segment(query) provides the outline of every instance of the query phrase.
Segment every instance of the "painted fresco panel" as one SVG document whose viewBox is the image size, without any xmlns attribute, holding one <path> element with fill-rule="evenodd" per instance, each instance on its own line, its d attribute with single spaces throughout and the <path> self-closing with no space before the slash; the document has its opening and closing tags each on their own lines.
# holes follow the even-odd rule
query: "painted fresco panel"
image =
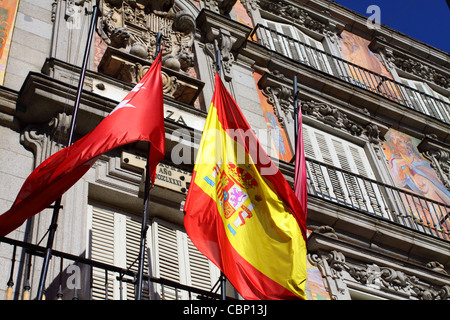
<svg viewBox="0 0 450 320">
<path fill-rule="evenodd" d="M 11 40 L 14 27 L 15 19 L 17 13 L 18 1 L 20 0 L 0 0 L 0 85 L 3 85 L 4 81 L 5 73 Z"/>
<path fill-rule="evenodd" d="M 386 139 L 383 143 L 383 147 L 390 172 L 396 186 L 405 190 L 446 205 L 450 205 L 450 193 L 443 184 L 432 167 L 430 162 L 421 155 L 417 148 L 420 141 L 417 139 L 395 130 L 390 129 L 386 135 Z M 430 228 L 440 224 L 441 230 L 436 231 L 447 233 L 450 228 L 450 222 L 440 222 L 445 215 L 447 208 L 438 204 L 425 201 L 413 196 L 402 194 L 402 200 L 405 206 L 409 211 L 408 213 L 418 221 L 422 221 L 425 231 L 433 232 Z"/>
</svg>

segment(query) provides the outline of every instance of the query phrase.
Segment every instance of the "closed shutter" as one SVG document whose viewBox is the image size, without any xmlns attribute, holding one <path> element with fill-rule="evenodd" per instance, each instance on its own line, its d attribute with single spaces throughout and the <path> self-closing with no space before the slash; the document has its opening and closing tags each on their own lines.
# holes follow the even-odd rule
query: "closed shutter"
<svg viewBox="0 0 450 320">
<path fill-rule="evenodd" d="M 375 176 L 367 157 L 363 148 L 346 140 L 336 137 L 303 124 L 305 151 L 305 155 L 317 161 L 307 162 L 307 167 L 313 189 L 316 195 L 326 198 L 344 205 L 368 212 L 386 216 L 384 201 L 377 186 L 358 175 L 374 180 Z"/>
<path fill-rule="evenodd" d="M 279 32 L 266 32 L 266 36 L 271 48 L 271 49 L 288 57 L 308 65 L 316 69 L 332 74 L 332 70 L 326 54 L 324 54 L 324 47 L 321 41 L 316 40 L 306 34 L 295 27 L 287 24 L 266 20 L 265 23 L 269 29 Z"/>
<path fill-rule="evenodd" d="M 214 265 L 201 253 L 198 250 L 186 234 L 187 241 L 187 245 L 188 259 L 189 264 L 188 266 L 189 272 L 188 285 L 208 291 L 213 287 L 219 278 L 220 274 L 219 269 Z"/>
<path fill-rule="evenodd" d="M 89 206 L 92 224 L 91 229 L 91 258 L 96 261 L 109 264 L 114 264 L 114 215 L 112 212 Z M 94 267 L 92 270 L 92 299 L 97 300 L 114 299 L 114 275 L 110 273 L 106 274 L 104 270 Z"/>
<path fill-rule="evenodd" d="M 126 215 L 126 264 L 129 269 L 137 273 L 138 272 L 139 260 L 138 262 L 140 247 L 140 238 L 142 223 L 141 218 L 137 219 Z M 141 300 L 147 300 L 151 299 L 150 294 L 149 286 L 149 282 L 144 279 L 142 285 Z M 135 299 L 135 287 L 133 284 L 127 283 L 127 299 L 131 300 Z M 147 250 L 144 250 L 144 269 L 143 273 L 148 275 L 148 255 L 146 254 Z M 147 239 L 146 244 L 146 248 L 148 248 L 149 244 Z"/>
<path fill-rule="evenodd" d="M 185 232 L 160 220 L 155 220 L 153 224 L 154 236 L 156 240 L 154 244 L 155 260 L 155 276 L 166 279 L 186 285 L 209 291 L 217 280 L 220 274 L 217 268 L 205 257 L 197 250 Z M 156 285 L 156 294 L 159 299 L 173 300 L 178 299 L 196 299 L 198 295 L 181 290 L 176 290 L 172 287 Z"/>
<path fill-rule="evenodd" d="M 153 223 L 155 234 L 155 240 L 154 244 L 156 269 L 154 274 L 158 277 L 173 281 L 179 283 L 181 282 L 180 275 L 180 268 L 179 245 L 177 233 L 177 230 L 168 227 L 163 224 L 156 222 Z M 155 296 L 159 299 L 168 300 L 175 300 L 180 298 L 179 295 L 181 292 L 172 287 L 161 285 L 157 285 L 156 288 L 157 292 Z"/>
<path fill-rule="evenodd" d="M 139 218 L 135 218 L 117 211 L 98 206 L 89 206 L 91 214 L 91 258 L 96 261 L 102 262 L 133 271 L 137 273 L 140 241 L 141 222 Z M 135 284 L 117 280 L 119 273 L 108 272 L 106 277 L 105 270 L 94 267 L 92 279 L 92 299 L 111 299 L 115 300 L 126 299 L 131 300 L 135 300 Z M 149 290 L 148 281 L 143 281 L 142 300 L 149 298 Z M 147 269 L 147 257 L 145 257 L 145 265 L 144 274 Z"/>
</svg>

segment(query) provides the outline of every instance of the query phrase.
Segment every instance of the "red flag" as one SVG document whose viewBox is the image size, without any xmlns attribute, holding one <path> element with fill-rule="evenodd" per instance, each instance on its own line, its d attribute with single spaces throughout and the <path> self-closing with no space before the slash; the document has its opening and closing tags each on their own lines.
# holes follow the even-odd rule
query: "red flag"
<svg viewBox="0 0 450 320">
<path fill-rule="evenodd" d="M 304 217 L 303 218 L 305 222 L 307 218 L 307 178 L 305 157 L 304 148 L 303 134 L 302 129 L 302 115 L 301 108 L 299 108 L 298 119 L 298 131 L 296 151 L 295 160 L 295 167 L 294 188 L 294 192 L 297 197 L 302 205 Z"/>
<path fill-rule="evenodd" d="M 267 155 L 238 106 L 216 73 L 215 90 L 204 128 L 184 209 L 185 213 L 184 224 L 187 232 L 194 245 L 223 272 L 234 287 L 245 299 L 306 299 L 305 289 L 306 277 L 306 224 L 301 213 L 303 209 L 294 193 L 280 171 Z"/>
<path fill-rule="evenodd" d="M 161 60 L 159 55 L 141 80 L 127 95 L 108 116 L 103 119 L 94 130 L 73 144 L 59 151 L 40 164 L 27 178 L 10 210 L 0 216 L 0 235 L 4 236 L 18 227 L 27 219 L 48 207 L 83 176 L 100 155 L 122 145 L 138 141 L 150 141 L 149 160 L 149 167 L 153 178 L 157 164 L 163 159 L 165 151 L 165 139 L 163 105 L 163 95 L 161 71 Z"/>
</svg>

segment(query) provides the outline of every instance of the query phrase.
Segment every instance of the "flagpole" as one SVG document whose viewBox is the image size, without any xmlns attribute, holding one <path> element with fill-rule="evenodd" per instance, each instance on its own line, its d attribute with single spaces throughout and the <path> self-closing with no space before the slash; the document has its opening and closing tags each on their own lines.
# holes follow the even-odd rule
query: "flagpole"
<svg viewBox="0 0 450 320">
<path fill-rule="evenodd" d="M 98 13 L 98 6 L 96 3 L 93 7 L 93 15 L 90 27 L 81 69 L 77 92 L 70 128 L 68 142 L 68 147 L 72 144 L 74 129 L 79 107 L 80 101 L 87 65 L 95 24 Z M 56 231 L 59 212 L 61 205 L 61 196 L 55 202 L 53 209 L 53 214 L 51 224 L 49 228 L 49 232 L 44 260 L 39 283 L 37 300 L 42 300 L 48 268 L 49 262 L 50 261 L 52 248 Z"/>
<path fill-rule="evenodd" d="M 226 300 L 226 278 L 225 274 L 221 271 L 219 279 L 220 279 L 221 291 L 221 298 L 222 300 Z M 216 67 L 219 77 L 221 77 L 221 54 L 220 50 L 218 46 L 217 39 L 215 43 L 216 47 Z"/>
<path fill-rule="evenodd" d="M 297 150 L 298 136 L 298 114 L 299 110 L 298 105 L 298 99 L 297 94 L 298 96 L 297 80 L 297 76 L 294 76 L 293 82 L 293 89 L 294 109 L 294 125 L 295 145 L 295 150 Z"/>
<path fill-rule="evenodd" d="M 146 233 L 147 235 L 148 225 L 147 221 L 148 219 L 148 209 L 150 194 L 149 196 L 151 183 L 149 160 L 151 154 L 147 154 L 147 159 L 145 173 L 145 186 L 144 191 L 143 210 L 143 214 L 141 228 L 139 260 L 138 272 L 136 290 L 136 300 L 141 300 L 142 290 L 143 275 L 145 251 Z M 157 58 L 161 49 L 161 43 L 162 33 L 158 31 L 156 38 L 156 46 L 155 59 Z M 150 141 L 148 144 L 148 152 L 150 152 Z"/>
</svg>

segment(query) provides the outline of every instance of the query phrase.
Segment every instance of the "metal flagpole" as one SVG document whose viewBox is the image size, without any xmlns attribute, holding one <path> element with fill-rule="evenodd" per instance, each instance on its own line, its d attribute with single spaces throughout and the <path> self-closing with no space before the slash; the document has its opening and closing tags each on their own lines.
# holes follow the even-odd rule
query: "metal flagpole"
<svg viewBox="0 0 450 320">
<path fill-rule="evenodd" d="M 220 274 L 220 276 L 221 294 L 221 298 L 222 300 L 226 300 L 226 277 L 222 271 Z M 219 77 L 221 77 L 221 54 L 220 50 L 218 46 L 217 40 L 215 40 L 216 50 L 216 66 Z"/>
<path fill-rule="evenodd" d="M 83 59 L 78 86 L 74 109 L 69 132 L 68 147 L 72 144 L 74 129 L 79 107 L 83 84 L 85 76 L 90 49 L 96 20 L 98 13 L 98 6 L 97 4 L 93 6 L 93 15 L 91 23 Z M 53 214 L 51 224 L 49 228 L 49 232 L 45 255 L 39 283 L 37 300 L 42 300 L 45 284 L 46 277 L 48 270 L 49 260 L 50 262 L 52 248 L 57 226 L 58 217 L 61 206 L 61 196 L 55 202 L 53 209 Z"/>
<path fill-rule="evenodd" d="M 140 244 L 139 259 L 138 274 L 137 278 L 136 295 L 135 300 L 141 300 L 142 291 L 143 273 L 144 266 L 145 250 L 146 236 L 148 228 L 147 222 L 148 218 L 149 192 L 150 192 L 151 180 L 149 168 L 149 159 L 150 155 L 148 152 L 145 173 L 145 187 L 144 191 L 143 212 L 141 231 Z M 161 43 L 162 33 L 158 32 L 156 39 L 156 48 L 155 59 L 157 58 L 161 49 Z M 150 152 L 150 141 L 148 144 L 148 149 Z"/>
<path fill-rule="evenodd" d="M 293 82 L 293 89 L 294 109 L 294 122 L 295 146 L 295 150 L 297 150 L 298 134 L 298 114 L 299 110 L 298 105 L 298 99 L 297 94 L 298 96 L 297 80 L 297 76 L 294 76 Z"/>
</svg>

